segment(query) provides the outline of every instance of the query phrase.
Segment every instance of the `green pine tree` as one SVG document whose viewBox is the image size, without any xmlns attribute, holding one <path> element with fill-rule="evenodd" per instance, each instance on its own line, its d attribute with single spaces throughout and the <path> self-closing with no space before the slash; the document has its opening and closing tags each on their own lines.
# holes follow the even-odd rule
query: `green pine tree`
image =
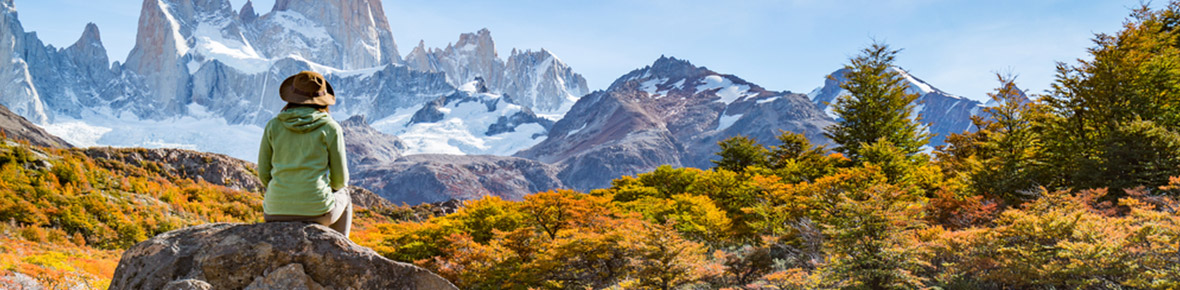
<svg viewBox="0 0 1180 290">
<path fill-rule="evenodd" d="M 973 122 L 979 131 L 972 133 L 964 133 L 978 135 L 975 156 L 978 163 L 971 176 L 973 189 L 978 193 L 1003 199 L 1013 204 L 1018 204 L 1030 196 L 1025 194 L 1038 186 L 1050 184 L 1043 170 L 1047 163 L 1045 149 L 1041 140 L 1042 131 L 1040 125 L 1044 123 L 1038 120 L 1044 115 L 1043 105 L 1030 102 L 1021 97 L 1021 93 L 1015 85 L 1015 77 L 996 74 L 1001 86 L 988 96 L 1000 105 L 983 109 L 987 117 L 973 116 Z"/>
<path fill-rule="evenodd" d="M 841 119 L 837 124 L 829 127 L 826 135 L 838 145 L 835 149 L 855 162 L 860 163 L 863 156 L 861 149 L 883 138 L 891 143 L 908 156 L 912 156 L 920 152 L 929 139 L 925 126 L 911 116 L 915 100 L 920 96 L 905 92 L 906 85 L 898 72 L 892 68 L 894 59 L 899 51 L 891 49 L 885 44 L 875 43 L 863 50 L 862 54 L 851 59 L 851 63 L 845 66 L 847 81 L 840 86 L 850 94 L 839 96 L 835 104 L 829 104 Z"/>
<path fill-rule="evenodd" d="M 769 150 L 755 140 L 748 137 L 739 135 L 724 139 L 718 143 L 721 150 L 716 153 L 721 159 L 712 161 L 718 168 L 736 172 L 744 172 L 748 166 L 755 166 L 764 167 L 768 164 Z"/>
</svg>

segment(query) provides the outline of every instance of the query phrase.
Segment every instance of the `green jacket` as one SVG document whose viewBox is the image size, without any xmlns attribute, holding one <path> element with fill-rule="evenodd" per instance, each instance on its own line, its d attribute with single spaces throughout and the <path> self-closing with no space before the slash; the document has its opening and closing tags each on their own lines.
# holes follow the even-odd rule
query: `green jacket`
<svg viewBox="0 0 1180 290">
<path fill-rule="evenodd" d="M 298 107 L 283 111 L 267 123 L 261 142 L 258 161 L 258 174 L 267 189 L 264 195 L 263 209 L 266 214 L 275 215 L 291 215 L 314 216 L 330 211 L 335 201 L 331 194 L 347 185 L 348 179 L 344 142 L 341 127 L 327 114 L 308 107 Z"/>
</svg>

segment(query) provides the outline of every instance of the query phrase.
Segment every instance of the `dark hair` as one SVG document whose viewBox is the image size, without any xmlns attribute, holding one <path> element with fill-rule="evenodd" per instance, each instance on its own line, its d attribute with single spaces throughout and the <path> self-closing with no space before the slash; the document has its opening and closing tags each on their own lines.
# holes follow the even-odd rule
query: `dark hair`
<svg viewBox="0 0 1180 290">
<path fill-rule="evenodd" d="M 281 110 L 284 111 L 290 109 L 301 107 L 307 107 L 312 108 L 325 113 L 329 113 L 330 110 L 329 110 L 328 106 L 315 105 L 311 104 L 305 104 L 287 103 L 287 105 Z"/>
</svg>

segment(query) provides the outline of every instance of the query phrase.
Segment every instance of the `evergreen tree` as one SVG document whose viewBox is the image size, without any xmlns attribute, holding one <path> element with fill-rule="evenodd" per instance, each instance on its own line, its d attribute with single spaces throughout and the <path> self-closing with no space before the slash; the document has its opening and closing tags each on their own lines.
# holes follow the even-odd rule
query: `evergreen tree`
<svg viewBox="0 0 1180 290">
<path fill-rule="evenodd" d="M 739 136 L 730 137 L 718 142 L 721 150 L 715 154 L 721 157 L 721 159 L 712 161 L 716 166 L 716 168 L 723 169 L 735 172 L 744 172 L 748 166 L 757 166 L 764 167 L 768 164 L 769 150 L 755 140 L 748 137 L 739 135 Z"/>
<path fill-rule="evenodd" d="M 883 138 L 891 143 L 908 156 L 913 156 L 921 151 L 921 147 L 927 144 L 929 139 L 925 126 L 911 116 L 915 100 L 920 96 L 905 92 L 906 87 L 901 76 L 893 67 L 893 62 L 898 50 L 893 50 L 884 44 L 874 43 L 859 55 L 851 59 L 849 64 L 845 66 L 847 81 L 840 86 L 850 94 L 839 96 L 835 104 L 829 104 L 841 119 L 839 123 L 828 128 L 826 135 L 838 145 L 835 149 L 854 161 L 859 163 L 862 156 L 861 148 Z"/>
<path fill-rule="evenodd" d="M 1044 147 L 1041 140 L 1042 131 L 1039 125 L 1045 123 L 1039 120 L 1044 115 L 1043 105 L 1032 103 L 1024 97 L 1015 84 L 1014 76 L 996 75 L 1000 85 L 994 93 L 989 93 L 989 97 L 1000 105 L 983 109 L 985 116 L 973 116 L 973 122 L 979 131 L 964 134 L 974 136 L 976 149 L 974 153 L 975 163 L 972 169 L 971 184 L 975 192 L 989 196 L 1003 199 L 1013 204 L 1023 202 L 1028 196 L 1023 193 L 1050 182 L 1043 174 L 1043 169 L 1046 163 Z"/>
</svg>

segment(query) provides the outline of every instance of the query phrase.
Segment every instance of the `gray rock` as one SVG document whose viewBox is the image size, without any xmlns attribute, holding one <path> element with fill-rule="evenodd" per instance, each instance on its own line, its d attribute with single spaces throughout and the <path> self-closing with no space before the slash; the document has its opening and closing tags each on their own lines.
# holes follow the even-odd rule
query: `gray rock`
<svg viewBox="0 0 1180 290">
<path fill-rule="evenodd" d="M 368 68 L 401 62 L 400 56 L 381 2 L 376 0 L 345 0 L 333 1 L 311 0 L 277 0 L 274 5 L 272 11 L 260 17 L 250 30 L 251 43 L 257 43 L 266 56 L 275 57 L 295 55 L 326 66 L 347 70 Z M 318 35 L 307 31 L 323 31 L 325 35 Z M 292 28 L 289 23 L 299 23 Z"/>
<path fill-rule="evenodd" d="M 34 290 L 40 290 L 45 288 L 38 283 L 35 279 L 27 275 L 17 272 L 11 272 L 11 274 L 0 277 L 0 289 L 11 289 Z"/>
<path fill-rule="evenodd" d="M 304 272 L 303 264 L 293 263 L 282 267 L 261 277 L 257 278 L 243 290 L 321 290 L 325 288 L 315 281 Z"/>
<path fill-rule="evenodd" d="M 193 279 L 184 279 L 170 282 L 163 287 L 162 290 L 209 290 L 213 289 L 211 285 L 204 281 Z"/>
<path fill-rule="evenodd" d="M 25 141 L 30 144 L 43 147 L 60 148 L 68 148 L 72 147 L 69 143 L 56 136 L 50 134 L 21 116 L 14 113 L 2 105 L 0 105 L 0 131 L 6 138 Z"/>
<path fill-rule="evenodd" d="M 378 131 L 367 124 L 366 119 L 363 115 L 356 115 L 340 123 L 345 140 L 348 166 L 349 172 L 358 172 L 362 165 L 372 165 L 392 162 L 401 156 L 406 145 L 398 138 Z"/>
<path fill-rule="evenodd" d="M 158 170 L 160 174 L 177 179 L 205 180 L 210 183 L 236 189 L 251 191 L 260 191 L 263 186 L 255 171 L 256 165 L 252 163 L 220 154 L 203 152 L 181 149 L 159 148 L 153 149 L 131 148 L 91 147 L 82 151 L 86 155 L 97 160 L 116 160 L 133 166 Z M 157 165 L 149 167 L 148 162 Z"/>
<path fill-rule="evenodd" d="M 585 78 L 579 74 L 549 51 L 544 49 L 537 51 L 519 51 L 514 48 L 507 60 L 503 86 L 498 89 L 515 103 L 531 109 L 540 114 L 564 114 L 578 99 L 589 93 Z"/>
<path fill-rule="evenodd" d="M 378 195 L 394 203 L 406 203 L 412 205 L 423 203 L 441 202 L 454 199 L 463 200 L 477 199 L 488 195 L 500 197 L 507 200 L 522 200 L 524 195 L 565 187 L 557 177 L 558 168 L 539 162 L 522 158 L 495 156 L 471 156 L 424 154 L 405 156 L 392 163 L 363 167 L 357 172 L 353 172 L 351 180 L 353 184 L 373 190 Z"/>
<path fill-rule="evenodd" d="M 395 207 L 394 204 L 370 191 L 362 187 L 351 185 L 347 187 L 351 198 L 352 204 L 356 207 L 378 210 L 379 209 L 391 209 Z"/>
<path fill-rule="evenodd" d="M 219 223 L 196 226 L 164 233 L 136 245 L 124 252 L 113 278 L 110 289 L 161 289 L 175 281 L 194 280 L 205 282 L 213 289 L 242 289 L 250 286 L 256 289 L 296 289 L 301 285 L 314 290 L 318 286 L 329 289 L 457 289 L 448 281 L 424 269 L 408 264 L 388 260 L 370 249 L 356 245 L 339 233 L 321 225 L 291 222 L 287 223 L 240 224 Z"/>
</svg>

